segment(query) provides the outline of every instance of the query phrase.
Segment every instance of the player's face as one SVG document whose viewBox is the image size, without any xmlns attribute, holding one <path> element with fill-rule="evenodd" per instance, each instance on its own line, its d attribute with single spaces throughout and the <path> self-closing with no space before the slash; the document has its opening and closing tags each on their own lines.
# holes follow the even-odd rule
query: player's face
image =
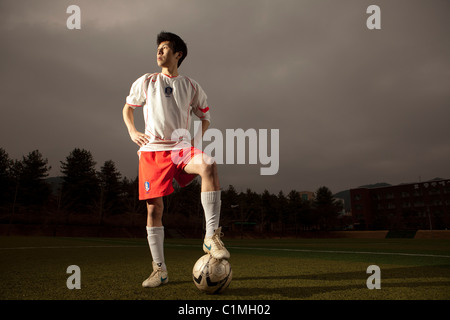
<svg viewBox="0 0 450 320">
<path fill-rule="evenodd" d="M 164 67 L 168 68 L 175 65 L 176 66 L 178 62 L 178 57 L 179 53 L 175 54 L 172 49 L 169 41 L 165 41 L 161 43 L 160 44 L 157 49 L 157 63 L 159 67 Z"/>
</svg>

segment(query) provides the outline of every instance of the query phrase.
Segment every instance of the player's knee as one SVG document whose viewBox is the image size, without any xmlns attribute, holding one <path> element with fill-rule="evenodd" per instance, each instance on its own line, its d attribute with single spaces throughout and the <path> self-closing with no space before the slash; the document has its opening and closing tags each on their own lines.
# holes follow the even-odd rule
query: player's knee
<svg viewBox="0 0 450 320">
<path fill-rule="evenodd" d="M 211 161 L 213 162 L 207 162 L 203 163 L 202 168 L 202 172 L 201 176 L 204 177 L 211 177 L 217 174 L 217 165 L 215 161 Z"/>
<path fill-rule="evenodd" d="M 162 199 L 155 200 L 149 199 L 151 200 L 147 200 L 147 207 L 148 215 L 151 216 L 158 216 L 162 215 L 164 209 L 164 205 Z"/>
<path fill-rule="evenodd" d="M 148 206 L 147 221 L 147 226 L 150 227 L 155 227 L 162 226 L 163 206 L 157 205 L 155 206 Z"/>
</svg>

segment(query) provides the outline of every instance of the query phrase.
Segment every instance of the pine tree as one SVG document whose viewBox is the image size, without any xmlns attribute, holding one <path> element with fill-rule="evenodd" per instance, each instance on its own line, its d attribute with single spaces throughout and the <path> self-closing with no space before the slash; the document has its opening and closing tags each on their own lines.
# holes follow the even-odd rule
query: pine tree
<svg viewBox="0 0 450 320">
<path fill-rule="evenodd" d="M 11 169 L 13 162 L 9 157 L 8 153 L 2 148 L 0 148 L 0 205 L 3 205 L 9 202 L 12 203 L 12 198 L 14 187 L 13 180 L 11 174 Z"/>
<path fill-rule="evenodd" d="M 123 209 L 123 203 L 121 179 L 121 173 L 117 169 L 115 163 L 111 160 L 107 160 L 104 164 L 98 174 L 100 185 L 100 191 L 99 208 L 101 217 L 112 214 L 120 213 Z"/>
<path fill-rule="evenodd" d="M 314 208 L 319 220 L 322 229 L 327 230 L 332 229 L 336 224 L 339 213 L 342 209 L 341 203 L 337 201 L 333 196 L 331 190 L 324 186 L 319 188 L 316 192 L 314 203 Z"/>
<path fill-rule="evenodd" d="M 21 169 L 19 181 L 18 200 L 21 203 L 25 205 L 41 205 L 47 202 L 51 194 L 51 190 L 50 186 L 45 179 L 49 175 L 48 173 L 51 168 L 48 164 L 48 160 L 43 158 L 42 154 L 38 150 L 34 150 L 27 155 L 23 157 L 20 168 Z"/>
<path fill-rule="evenodd" d="M 62 187 L 62 202 L 64 207 L 70 211 L 82 213 L 88 213 L 94 210 L 95 204 L 98 200 L 100 188 L 95 168 L 96 163 L 93 159 L 92 154 L 88 151 L 83 149 L 75 148 L 67 157 L 65 162 L 61 161 L 61 169 L 63 182 Z"/>
</svg>

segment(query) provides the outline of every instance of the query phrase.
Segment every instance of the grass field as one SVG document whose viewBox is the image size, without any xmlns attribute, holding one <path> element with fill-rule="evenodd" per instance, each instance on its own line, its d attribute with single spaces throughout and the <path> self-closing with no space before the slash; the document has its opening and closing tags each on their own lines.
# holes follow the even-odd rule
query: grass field
<svg viewBox="0 0 450 320">
<path fill-rule="evenodd" d="M 233 280 L 227 290 L 219 295 L 206 295 L 197 290 L 192 281 L 191 274 L 193 265 L 203 253 L 200 240 L 180 239 L 167 239 L 165 246 L 166 263 L 169 269 L 169 284 L 152 289 L 141 288 L 141 282 L 151 273 L 151 258 L 146 239 L 116 239 L 29 237 L 0 237 L 0 300 L 32 300 L 36 299 L 53 300 L 180 300 L 221 300 L 309 300 L 450 300 L 450 240 L 440 239 L 329 239 L 249 240 L 223 239 L 231 254 L 230 262 L 233 269 Z M 365 284 L 369 275 L 366 271 L 369 265 L 378 265 L 381 270 L 381 289 L 369 290 Z M 78 265 L 81 271 L 81 289 L 68 290 L 66 283 L 69 275 L 66 271 L 69 265 Z"/>
</svg>

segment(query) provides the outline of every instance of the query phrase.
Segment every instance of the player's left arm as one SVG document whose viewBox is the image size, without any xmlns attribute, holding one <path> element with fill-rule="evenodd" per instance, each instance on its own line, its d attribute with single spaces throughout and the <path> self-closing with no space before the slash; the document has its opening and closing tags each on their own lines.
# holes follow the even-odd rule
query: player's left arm
<svg viewBox="0 0 450 320">
<path fill-rule="evenodd" d="M 210 121 L 208 120 L 201 120 L 201 131 L 199 130 L 200 131 L 196 133 L 194 138 L 191 141 L 192 146 L 195 146 L 196 142 L 203 138 L 204 134 L 210 125 Z M 201 136 L 198 135 L 201 133 Z"/>
<path fill-rule="evenodd" d="M 204 120 L 200 121 L 202 122 L 202 138 L 204 134 L 210 125 L 210 121 L 208 120 Z"/>
<path fill-rule="evenodd" d="M 195 137 L 191 140 L 192 145 L 195 145 L 195 141 L 201 140 L 209 126 L 211 121 L 210 113 L 210 109 L 207 102 L 207 96 L 206 94 L 198 83 L 194 82 L 194 84 L 196 91 L 195 96 L 193 100 L 193 112 L 201 121 L 201 131 L 199 130 L 195 133 Z M 201 132 L 201 136 L 199 136 L 200 134 Z"/>
</svg>

